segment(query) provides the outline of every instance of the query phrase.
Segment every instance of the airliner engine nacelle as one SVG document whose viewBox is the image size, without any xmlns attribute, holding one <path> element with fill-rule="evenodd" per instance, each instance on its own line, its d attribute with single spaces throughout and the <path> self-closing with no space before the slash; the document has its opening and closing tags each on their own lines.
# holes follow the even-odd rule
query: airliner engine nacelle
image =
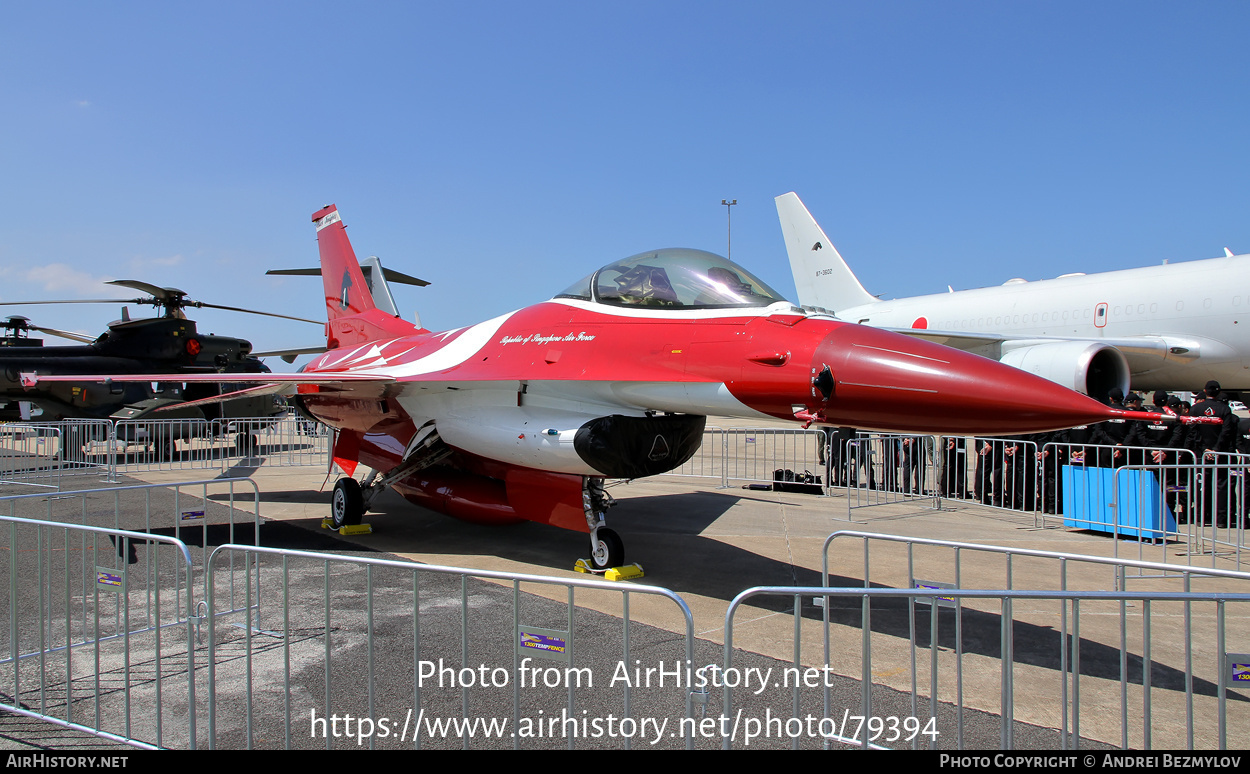
<svg viewBox="0 0 1250 774">
<path fill-rule="evenodd" d="M 1126 395 L 1130 385 L 1130 369 L 1125 356 L 1116 348 L 1092 342 L 1073 341 L 1035 344 L 1005 351 L 1000 362 L 1034 374 L 1100 400 L 1105 399 L 1111 389 L 1118 387 Z"/>
</svg>

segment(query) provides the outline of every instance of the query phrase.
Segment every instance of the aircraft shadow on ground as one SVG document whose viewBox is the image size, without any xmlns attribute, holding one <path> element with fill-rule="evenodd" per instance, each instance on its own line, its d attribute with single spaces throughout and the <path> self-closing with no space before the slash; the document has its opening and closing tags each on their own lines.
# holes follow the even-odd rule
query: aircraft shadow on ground
<svg viewBox="0 0 1250 774">
<path fill-rule="evenodd" d="M 345 548 L 368 553 L 375 553 L 374 549 L 354 544 L 345 544 L 337 535 L 326 530 L 314 530 L 286 521 L 269 521 L 262 524 L 259 546 L 271 548 L 308 551 L 341 551 Z M 174 527 L 150 529 L 147 533 L 160 536 L 176 537 L 189 546 L 210 548 L 230 543 L 242 545 L 255 545 L 255 530 L 252 522 L 233 524 L 211 524 L 199 526 L 184 526 L 178 529 L 176 536 Z"/>
<path fill-rule="evenodd" d="M 721 492 L 695 492 L 631 498 L 609 513 L 609 522 L 625 539 L 627 561 L 640 561 L 648 573 L 642 582 L 657 584 L 680 594 L 693 594 L 730 601 L 750 586 L 821 586 L 819 570 L 786 563 L 700 534 L 748 494 Z M 469 524 L 419 508 L 389 493 L 379 498 L 372 520 L 381 533 L 400 525 L 412 534 L 413 548 L 425 554 L 490 555 L 507 560 L 565 569 L 589 551 L 585 535 L 531 523 L 500 527 Z M 1016 619 L 1012 626 L 1014 662 L 1058 672 L 1064 636 L 1057 629 Z M 962 652 L 994 658 L 1001 658 L 1001 614 L 962 608 Z M 881 599 L 872 603 L 870 629 L 875 633 L 907 640 L 912 631 L 907 599 Z M 1081 676 L 1120 681 L 1120 651 L 1082 636 L 1079 643 Z M 1185 671 L 1152 659 L 1151 684 L 1155 690 L 1185 691 Z M 830 607 L 831 624 L 859 629 L 861 619 L 861 598 L 834 599 Z M 955 610 L 939 608 L 938 647 L 953 652 L 956 646 Z M 916 605 L 914 615 L 917 647 L 928 648 L 930 611 L 926 605 Z M 793 612 L 793 597 L 786 596 L 752 598 L 751 606 L 786 614 Z M 1139 653 L 1127 654 L 1127 682 L 1142 685 L 1144 661 Z M 1195 676 L 1191 688 L 1196 695 L 1217 696 L 1218 684 Z M 859 588 L 862 579 L 834 574 L 830 586 Z M 805 598 L 801 613 L 807 619 L 822 620 L 822 610 Z M 1249 698 L 1230 690 L 1230 699 L 1250 702 Z M 767 493 L 752 498 L 775 503 Z M 672 514 L 659 521 L 658 514 Z"/>
</svg>

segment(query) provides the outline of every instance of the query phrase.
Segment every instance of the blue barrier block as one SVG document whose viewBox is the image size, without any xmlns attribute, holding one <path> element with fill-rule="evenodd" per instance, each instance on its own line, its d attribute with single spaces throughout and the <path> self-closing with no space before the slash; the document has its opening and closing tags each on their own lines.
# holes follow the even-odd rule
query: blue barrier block
<svg viewBox="0 0 1250 774">
<path fill-rule="evenodd" d="M 1114 498 L 1118 508 L 1111 509 L 1115 470 L 1111 468 L 1088 467 L 1081 465 L 1063 465 L 1061 472 L 1062 479 L 1064 526 L 1151 539 L 1159 539 L 1176 530 L 1175 520 L 1167 506 L 1153 471 L 1133 470 L 1121 470 L 1118 481 L 1118 497 Z"/>
</svg>

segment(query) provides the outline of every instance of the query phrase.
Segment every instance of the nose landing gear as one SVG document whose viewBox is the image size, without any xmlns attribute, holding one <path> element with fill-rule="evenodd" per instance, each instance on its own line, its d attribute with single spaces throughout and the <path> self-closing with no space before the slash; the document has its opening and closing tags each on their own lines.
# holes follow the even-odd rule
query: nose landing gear
<svg viewBox="0 0 1250 774">
<path fill-rule="evenodd" d="M 603 478 L 584 477 L 582 488 L 583 505 L 590 535 L 591 553 L 590 570 L 597 573 L 624 565 L 624 543 L 616 532 L 605 526 L 606 511 L 617 503 L 604 489 L 604 482 Z"/>
</svg>

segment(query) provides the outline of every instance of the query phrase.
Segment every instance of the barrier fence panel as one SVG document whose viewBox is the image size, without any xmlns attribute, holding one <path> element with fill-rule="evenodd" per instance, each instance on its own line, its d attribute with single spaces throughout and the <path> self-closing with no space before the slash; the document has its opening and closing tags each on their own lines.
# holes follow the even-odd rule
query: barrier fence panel
<svg viewBox="0 0 1250 774">
<path fill-rule="evenodd" d="M 1230 555 L 1240 569 L 1242 561 L 1242 552 L 1247 546 L 1245 529 L 1250 510 L 1250 481 L 1247 477 L 1250 455 L 1234 453 L 1208 453 L 1200 460 L 1194 476 L 1201 481 L 1199 517 L 1190 522 L 1191 537 L 1190 546 L 1195 553 L 1210 553 L 1213 557 Z"/>
<path fill-rule="evenodd" d="M 1116 498 L 1115 471 L 1126 467 L 1137 472 L 1122 477 L 1124 490 L 1148 496 L 1172 517 L 1160 519 L 1153 532 L 1176 532 L 1167 525 L 1188 521 L 1192 504 L 1188 493 L 1194 488 L 1193 464 L 1197 461 L 1191 451 L 1183 449 L 1154 449 L 1143 447 L 1117 447 L 1086 444 L 1048 443 L 1043 446 L 1043 518 L 1047 525 L 1109 532 L 1136 537 L 1166 539 L 1165 535 L 1138 534 L 1122 529 L 1113 529 L 1115 522 L 1111 508 Z M 1154 498 L 1151 482 L 1159 487 L 1160 498 Z"/>
<path fill-rule="evenodd" d="M 994 437 L 957 437 L 947 436 L 938 441 L 943 451 L 943 469 L 940 489 L 942 498 L 947 500 L 973 502 L 990 507 L 1031 515 L 1038 526 L 1038 514 L 1041 509 L 1041 477 L 1043 472 L 1037 444 L 1033 441 Z"/>
<path fill-rule="evenodd" d="M 694 741 L 693 708 L 699 696 L 671 676 L 693 662 L 693 620 L 688 606 L 674 593 L 657 587 L 423 565 L 384 559 L 224 544 L 208 559 L 207 614 L 215 616 L 220 592 L 233 583 L 217 575 L 224 562 L 254 560 L 269 595 L 284 599 L 283 611 L 256 628 L 209 628 L 209 747 L 447 747 L 538 748 L 586 746 L 692 747 Z M 685 623 L 684 637 L 631 623 L 630 604 L 639 597 L 666 599 L 676 605 Z M 629 682 L 645 654 L 648 666 L 659 663 L 672 671 L 668 682 Z M 620 611 L 620 619 L 576 607 L 576 596 L 595 595 Z M 243 698 L 229 704 L 216 688 L 226 683 L 244 686 Z M 247 599 L 255 596 L 248 574 Z M 674 721 L 661 728 L 661 717 Z"/>
<path fill-rule="evenodd" d="M 96 474 L 107 474 L 109 465 L 108 453 L 101 455 L 96 450 L 107 448 L 111 425 L 106 421 L 86 420 L 72 420 L 61 422 L 37 423 L 7 423 L 0 426 L 0 484 L 14 484 L 56 489 L 60 487 L 65 476 Z"/>
<path fill-rule="evenodd" d="M 758 482 L 791 481 L 827 486 L 824 470 L 825 433 L 818 429 L 800 429 L 732 428 L 724 431 L 724 478 L 728 481 Z"/>
<path fill-rule="evenodd" d="M 298 416 L 284 416 L 275 418 L 217 419 L 212 423 L 212 437 L 219 440 L 222 469 L 237 467 L 327 465 L 331 444 L 331 434 L 326 426 Z"/>
<path fill-rule="evenodd" d="M 239 478 L 106 487 L 59 492 L 56 496 L 44 493 L 0 496 L 0 512 L 11 518 L 37 519 L 47 522 L 113 530 L 131 530 L 154 536 L 171 538 L 186 546 L 194 560 L 195 580 L 200 584 L 207 554 L 215 544 L 248 542 L 258 545 L 260 536 L 259 489 L 255 481 Z M 243 613 L 257 608 L 244 602 L 241 576 L 247 569 L 246 564 L 228 567 L 234 579 L 229 604 L 219 604 L 219 614 Z M 80 572 L 86 574 L 90 569 L 85 563 Z M 180 609 L 185 601 L 180 598 L 176 600 Z M 132 550 L 128 557 L 132 561 L 136 555 Z"/>
<path fill-rule="evenodd" d="M 0 516 L 0 572 L 6 580 L 7 594 L 0 602 L 0 709 L 140 747 L 196 746 L 195 627 L 192 597 L 192 557 L 185 544 L 173 537 L 123 530 Z"/>
<path fill-rule="evenodd" d="M 822 582 L 832 584 L 831 565 L 846 569 L 859 563 L 863 583 L 912 587 L 922 583 L 944 588 L 984 588 L 1020 589 L 1019 578 L 1026 575 L 1041 579 L 1031 590 L 1127 590 L 1129 582 L 1147 582 L 1151 587 L 1169 591 L 1220 590 L 1250 593 L 1250 572 L 1121 558 L 890 535 L 841 529 L 826 538 L 822 554 Z M 915 565 L 941 568 L 936 577 L 916 578 Z M 831 554 L 835 546 L 841 553 Z"/>
<path fill-rule="evenodd" d="M 222 452 L 209 421 L 202 419 L 145 419 L 141 420 L 119 420 L 114 423 L 114 441 L 112 451 L 115 459 L 114 470 L 120 473 L 142 470 L 189 470 L 219 467 Z"/>
<path fill-rule="evenodd" d="M 1160 551 L 1167 551 L 1166 541 L 1170 538 L 1183 539 L 1186 544 L 1186 557 L 1191 562 L 1209 560 L 1213 568 L 1223 560 L 1240 571 L 1246 542 L 1245 464 L 1250 457 L 1226 454 L 1207 454 L 1198 463 L 1170 465 L 1160 473 L 1159 468 L 1126 466 L 1115 470 L 1109 487 L 1110 508 L 1121 534 L 1160 539 L 1164 544 Z"/>
<path fill-rule="evenodd" d="M 59 489 L 63 467 L 61 460 L 62 441 L 60 428 L 50 425 L 10 424 L 0 427 L 0 483 Z"/>
<path fill-rule="evenodd" d="M 1210 608 L 1200 611 L 1190 603 L 1164 604 L 1166 597 L 1157 597 L 1152 618 L 1149 605 L 1128 606 L 1138 628 L 1127 628 L 1122 607 L 1080 602 L 1059 609 L 1033 606 L 1016 610 L 1019 627 L 999 651 L 1007 654 L 1020 642 L 1019 674 L 1028 676 L 1030 689 L 1015 694 L 1040 698 L 1028 710 L 1030 718 L 1044 718 L 1068 738 L 1080 734 L 1081 685 L 1096 687 L 1098 699 L 1087 695 L 1085 704 L 1104 708 L 1088 714 L 1100 740 L 1136 747 L 1163 732 L 1172 746 L 1194 745 L 1193 736 L 1210 741 L 1209 729 L 1194 720 L 1196 711 L 1212 719 L 1225 708 L 1211 704 L 1215 684 L 1232 685 L 1235 672 L 1206 669 L 1232 651 L 1245 653 L 1250 627 L 1243 612 L 1225 622 Z M 1127 592 L 1129 582 L 1152 593 L 1179 595 L 1219 593 L 1250 594 L 1250 573 L 1134 560 L 839 530 L 826 539 L 822 560 L 822 582 L 833 585 L 830 567 L 848 568 L 859 562 L 863 586 L 889 586 L 932 591 L 944 597 L 938 607 L 960 607 L 944 590 L 975 588 L 1043 592 L 1055 589 L 1076 595 L 1075 599 L 1110 599 L 1099 595 Z M 947 686 L 944 699 L 953 703 L 952 725 L 958 733 L 963 727 L 966 706 L 993 710 L 993 693 L 974 683 L 979 698 L 965 703 L 964 671 L 983 672 L 995 649 L 986 649 L 987 632 L 963 634 L 966 623 L 979 619 L 957 617 L 949 624 L 954 637 L 942 646 L 955 654 L 943 671 L 916 672 L 915 626 L 920 622 L 914 603 L 907 602 L 911 651 L 902 650 L 896 641 L 882 640 L 892 663 L 912 662 L 911 686 L 894 685 L 916 693 L 918 675 L 939 676 Z M 1108 719 L 1099 715 L 1115 697 L 1107 692 L 1107 680 L 1120 681 L 1119 724 L 1111 734 Z M 1136 681 L 1136 706 L 1125 703 L 1128 685 L 1122 678 L 1131 663 Z M 1131 729 L 1127 714 L 1147 718 L 1136 743 L 1125 738 Z M 1188 716 L 1190 725 L 1183 737 L 1166 725 L 1170 717 Z M 1164 727 L 1151 730 L 1151 702 L 1166 709 L 1153 720 Z M 1047 671 L 1056 669 L 1070 678 L 1056 685 Z M 1002 691 L 1012 691 L 1015 672 L 1006 672 Z M 908 625 L 896 621 L 888 628 L 901 638 Z M 1135 636 L 1139 650 L 1131 653 L 1123 643 Z M 1034 588 L 1020 588 L 1020 578 L 1034 578 Z M 1198 653 L 1206 660 L 1197 674 L 1193 668 Z M 925 566 L 928 577 L 917 577 L 916 566 Z M 1200 622 L 1204 632 L 1217 638 L 1193 634 Z M 1086 619 L 1083 631 L 1079 614 L 1084 608 Z M 976 616 L 994 611 L 977 608 Z M 1096 678 L 1081 683 L 1082 674 Z M 843 664 L 843 675 L 853 668 Z"/>
<path fill-rule="evenodd" d="M 813 587 L 759 587 L 745 590 L 732 601 L 726 614 L 724 671 L 731 674 L 735 615 L 748 601 L 772 597 L 792 601 L 795 617 L 795 662 L 809 665 L 794 674 L 859 675 L 858 707 L 835 693 L 835 679 L 793 683 L 793 715 L 799 723 L 777 723 L 776 730 L 811 744 L 940 749 L 1072 749 L 1100 745 L 1139 749 L 1227 749 L 1229 730 L 1246 729 L 1250 713 L 1239 693 L 1228 699 L 1245 657 L 1228 650 L 1246 641 L 1250 594 L 1207 592 L 1125 592 Z M 801 661 L 802 600 L 821 601 L 820 627 L 824 658 Z M 727 688 L 723 695 L 723 748 L 745 743 L 752 728 L 731 722 L 742 717 L 742 692 Z M 906 670 L 880 668 L 881 662 L 910 665 Z M 1179 639 L 1174 621 L 1183 615 L 1185 624 Z M 910 700 L 900 710 L 899 689 Z"/>
<path fill-rule="evenodd" d="M 855 509 L 927 498 L 934 509 L 941 506 L 936 490 L 940 482 L 939 472 L 935 469 L 934 438 L 929 436 L 886 434 L 861 435 L 843 442 L 835 437 L 829 452 L 832 469 L 838 471 L 836 485 L 846 488 L 849 519 Z"/>
<path fill-rule="evenodd" d="M 676 469 L 663 475 L 718 480 L 721 486 L 727 486 L 724 461 L 725 455 L 725 431 L 718 427 L 705 427 L 700 448 L 691 459 Z"/>
</svg>

